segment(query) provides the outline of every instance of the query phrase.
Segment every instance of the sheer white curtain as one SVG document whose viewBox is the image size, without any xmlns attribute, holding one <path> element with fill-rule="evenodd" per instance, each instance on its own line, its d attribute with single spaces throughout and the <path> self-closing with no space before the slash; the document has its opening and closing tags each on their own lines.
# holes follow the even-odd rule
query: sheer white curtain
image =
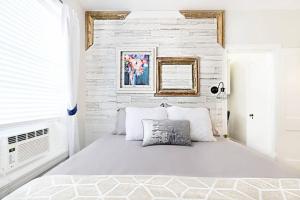
<svg viewBox="0 0 300 200">
<path fill-rule="evenodd" d="M 70 7 L 64 2 L 62 13 L 63 36 L 65 43 L 65 59 L 67 79 L 67 107 L 68 115 L 66 120 L 68 135 L 69 152 L 69 156 L 71 156 L 75 153 L 80 150 L 79 143 L 79 138 L 77 116 L 76 117 L 77 107 L 77 97 L 79 69 L 80 55 L 80 32 L 79 21 L 78 16 L 75 10 Z"/>
</svg>

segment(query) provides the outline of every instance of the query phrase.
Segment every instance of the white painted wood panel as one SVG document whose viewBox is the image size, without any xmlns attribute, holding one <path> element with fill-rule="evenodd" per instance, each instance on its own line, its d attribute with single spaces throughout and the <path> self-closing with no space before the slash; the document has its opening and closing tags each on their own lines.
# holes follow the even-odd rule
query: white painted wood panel
<svg viewBox="0 0 300 200">
<path fill-rule="evenodd" d="M 191 107 L 202 106 L 208 107 L 211 111 L 211 115 L 214 123 L 221 132 L 226 132 L 226 128 L 223 121 L 226 110 L 225 104 L 216 99 L 210 92 L 210 87 L 217 84 L 223 78 L 224 49 L 217 43 L 216 28 L 216 20 L 212 19 L 190 20 L 180 18 L 158 18 L 152 19 L 146 18 L 140 19 L 128 17 L 126 20 L 99 20 L 95 21 L 95 35 L 94 44 L 86 53 L 85 59 L 86 71 L 85 79 L 86 91 L 86 101 L 85 105 L 86 115 L 85 129 L 86 135 L 86 144 L 89 144 L 104 133 L 113 131 L 115 125 L 117 109 L 121 107 L 130 106 L 145 106 L 150 107 L 159 106 L 163 101 L 173 105 L 187 106 Z M 146 47 L 157 47 L 157 56 L 193 56 L 201 58 L 200 65 L 200 97 L 156 97 L 152 94 L 116 94 L 116 63 L 115 59 L 117 47 Z"/>
</svg>

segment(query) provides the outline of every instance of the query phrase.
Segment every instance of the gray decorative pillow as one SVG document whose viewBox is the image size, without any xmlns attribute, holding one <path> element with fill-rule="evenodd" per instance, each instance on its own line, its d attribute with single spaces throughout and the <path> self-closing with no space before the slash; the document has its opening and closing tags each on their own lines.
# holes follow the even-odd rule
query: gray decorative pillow
<svg viewBox="0 0 300 200">
<path fill-rule="evenodd" d="M 143 146 L 156 145 L 166 144 L 173 145 L 182 145 L 189 146 L 192 144 L 191 140 L 190 131 L 190 125 L 189 121 L 185 120 L 142 120 L 143 124 L 144 135 L 143 142 Z"/>
</svg>

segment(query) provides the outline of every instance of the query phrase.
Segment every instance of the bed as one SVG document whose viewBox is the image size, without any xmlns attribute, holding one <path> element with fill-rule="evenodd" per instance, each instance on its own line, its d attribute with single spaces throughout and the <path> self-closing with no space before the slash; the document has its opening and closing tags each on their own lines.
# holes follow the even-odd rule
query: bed
<svg viewBox="0 0 300 200">
<path fill-rule="evenodd" d="M 300 186 L 299 173 L 261 154 L 228 139 L 218 138 L 216 142 L 194 142 L 192 146 L 183 146 L 161 145 L 142 147 L 140 141 L 126 141 L 124 136 L 107 134 L 102 137 L 69 159 L 54 168 L 42 177 L 34 180 L 20 188 L 5 198 L 5 200 L 13 199 L 17 200 L 42 199 L 103 199 L 108 200 L 135 199 L 139 200 L 148 199 L 217 199 L 221 200 L 230 199 L 268 199 L 272 200 L 281 199 L 300 199 Z"/>
</svg>

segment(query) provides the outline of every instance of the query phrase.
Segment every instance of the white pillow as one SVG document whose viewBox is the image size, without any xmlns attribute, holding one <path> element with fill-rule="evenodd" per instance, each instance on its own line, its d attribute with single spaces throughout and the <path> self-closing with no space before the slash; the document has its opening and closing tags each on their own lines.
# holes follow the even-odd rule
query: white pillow
<svg viewBox="0 0 300 200">
<path fill-rule="evenodd" d="M 167 112 L 165 108 L 161 107 L 150 108 L 132 107 L 127 107 L 126 110 L 126 140 L 143 140 L 143 126 L 142 121 L 143 119 L 162 120 L 167 119 Z"/>
<path fill-rule="evenodd" d="M 190 123 L 190 132 L 192 141 L 216 141 L 216 140 L 213 135 L 211 119 L 210 118 L 209 112 L 207 108 L 200 107 L 194 108 L 186 108 L 173 106 L 167 108 L 168 118 L 170 120 L 188 120 Z"/>
</svg>

